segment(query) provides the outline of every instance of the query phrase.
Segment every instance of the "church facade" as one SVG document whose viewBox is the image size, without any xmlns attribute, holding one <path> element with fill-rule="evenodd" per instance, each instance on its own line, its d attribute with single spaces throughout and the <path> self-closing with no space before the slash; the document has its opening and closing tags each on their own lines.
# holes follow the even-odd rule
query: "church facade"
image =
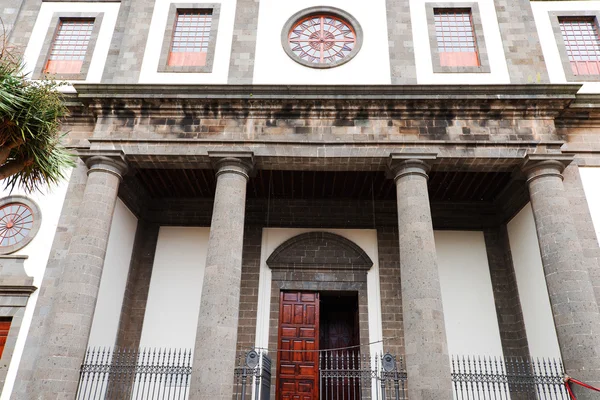
<svg viewBox="0 0 600 400">
<path fill-rule="evenodd" d="M 238 354 L 255 348 L 272 358 L 271 399 L 326 399 L 319 361 L 310 354 L 338 349 L 391 354 L 402 360 L 408 400 L 460 398 L 453 382 L 454 360 L 472 356 L 487 359 L 555 359 L 569 376 L 600 387 L 600 60 L 599 1 L 482 0 L 438 3 L 423 0 L 329 1 L 221 0 L 209 3 L 175 0 L 68 1 L 0 0 L 0 10 L 10 43 L 21 49 L 32 80 L 47 76 L 69 83 L 62 88 L 71 114 L 64 120 L 65 142 L 78 159 L 66 182 L 43 193 L 2 193 L 0 200 L 0 330 L 4 341 L 0 372 L 4 387 L 0 399 L 87 399 L 81 390 L 82 364 L 94 349 L 114 350 L 175 349 L 189 355 L 189 380 L 164 398 L 232 399 Z M 596 393 L 576 387 L 577 399 L 593 399 Z M 343 399 L 370 398 L 363 392 Z M 481 398 L 495 398 L 494 390 Z"/>
</svg>

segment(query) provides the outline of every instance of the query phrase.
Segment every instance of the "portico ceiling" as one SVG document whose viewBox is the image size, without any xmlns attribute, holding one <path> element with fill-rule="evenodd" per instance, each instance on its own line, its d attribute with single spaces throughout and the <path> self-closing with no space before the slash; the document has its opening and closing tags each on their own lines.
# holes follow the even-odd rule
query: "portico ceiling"
<svg viewBox="0 0 600 400">
<path fill-rule="evenodd" d="M 259 170 L 250 179 L 247 192 L 249 198 L 268 198 L 311 199 L 331 199 L 392 200 L 396 198 L 394 182 L 381 171 L 301 171 Z M 511 180 L 511 172 L 431 171 L 429 181 L 429 193 L 431 201 L 474 202 L 480 201 L 491 202 L 506 188 Z M 139 169 L 136 175 L 139 180 L 153 198 L 176 198 L 213 197 L 216 182 L 214 171 L 206 169 Z"/>
</svg>

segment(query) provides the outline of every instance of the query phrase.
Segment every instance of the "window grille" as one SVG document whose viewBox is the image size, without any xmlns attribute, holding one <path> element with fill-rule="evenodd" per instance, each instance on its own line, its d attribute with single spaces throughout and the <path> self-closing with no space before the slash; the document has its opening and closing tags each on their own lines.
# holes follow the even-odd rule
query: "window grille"
<svg viewBox="0 0 600 400">
<path fill-rule="evenodd" d="M 436 35 L 438 46 L 438 52 L 440 56 L 440 64 L 443 66 L 480 66 L 477 44 L 473 26 L 471 9 L 434 9 L 434 16 Z"/>
<path fill-rule="evenodd" d="M 568 17 L 559 17 L 559 23 L 568 58 L 574 75 L 600 75 L 600 40 L 597 23 L 594 17 L 578 17 L 574 18 Z"/>
<path fill-rule="evenodd" d="M 44 72 L 49 73 L 58 73 L 75 74 L 80 73 L 90 41 L 94 23 L 94 19 L 69 19 L 60 21 L 57 31 Z"/>
<path fill-rule="evenodd" d="M 173 35 L 168 65 L 173 66 L 205 66 L 208 50 L 212 20 L 212 10 L 178 10 Z"/>
</svg>

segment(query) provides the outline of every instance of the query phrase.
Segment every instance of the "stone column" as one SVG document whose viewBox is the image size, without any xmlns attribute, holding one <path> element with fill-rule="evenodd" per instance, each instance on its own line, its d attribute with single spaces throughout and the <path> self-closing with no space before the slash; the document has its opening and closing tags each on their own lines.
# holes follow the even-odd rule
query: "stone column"
<svg viewBox="0 0 600 400">
<path fill-rule="evenodd" d="M 235 363 L 239 308 L 246 194 L 246 187 L 252 167 L 252 153 L 209 153 L 214 160 L 217 180 L 204 277 L 194 353 L 193 368 L 190 389 L 190 399 L 203 400 L 231 400 L 233 392 L 233 382 Z"/>
<path fill-rule="evenodd" d="M 48 325 L 45 329 L 45 343 L 35 370 L 32 388 L 27 392 L 28 399 L 74 399 L 77 391 L 80 366 L 86 350 L 96 304 L 110 229 L 120 181 L 127 168 L 122 156 L 112 158 L 101 156 L 92 156 L 86 163 L 89 169 L 87 182 L 72 240 L 65 259 L 62 273 L 59 279 L 57 294 L 49 311 Z"/>
<path fill-rule="evenodd" d="M 408 397 L 412 400 L 452 400 L 451 374 L 446 335 L 436 252 L 427 184 L 429 166 L 422 160 L 435 157 L 424 155 L 418 159 L 392 155 L 390 168 L 396 184 L 397 195 L 400 265 L 406 364 L 408 385 Z"/>
<path fill-rule="evenodd" d="M 552 308 L 556 330 L 563 360 L 568 375 L 596 386 L 600 386 L 600 314 L 586 266 L 582 249 L 571 213 L 571 208 L 563 186 L 561 173 L 570 159 L 562 162 L 533 155 L 529 156 L 523 170 L 527 175 L 527 180 L 548 291 Z M 575 387 L 575 392 L 578 400 L 590 400 L 599 398 L 597 393 Z"/>
</svg>

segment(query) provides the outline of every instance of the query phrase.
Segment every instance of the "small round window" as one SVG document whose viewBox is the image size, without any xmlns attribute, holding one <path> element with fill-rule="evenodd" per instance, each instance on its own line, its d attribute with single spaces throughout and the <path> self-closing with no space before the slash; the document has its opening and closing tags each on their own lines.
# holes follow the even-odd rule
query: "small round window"
<svg viewBox="0 0 600 400">
<path fill-rule="evenodd" d="M 304 10 L 294 15 L 286 24 L 282 33 L 282 44 L 287 54 L 298 63 L 315 68 L 328 68 L 340 65 L 352 59 L 360 49 L 362 40 L 362 32 L 357 21 L 348 14 L 340 10 L 327 7 L 323 7 Z"/>
<path fill-rule="evenodd" d="M 10 196 L 0 200 L 0 254 L 10 254 L 26 246 L 33 238 L 39 229 L 41 221 L 41 216 L 38 208 L 36 204 L 28 198 L 21 196 Z"/>
</svg>

